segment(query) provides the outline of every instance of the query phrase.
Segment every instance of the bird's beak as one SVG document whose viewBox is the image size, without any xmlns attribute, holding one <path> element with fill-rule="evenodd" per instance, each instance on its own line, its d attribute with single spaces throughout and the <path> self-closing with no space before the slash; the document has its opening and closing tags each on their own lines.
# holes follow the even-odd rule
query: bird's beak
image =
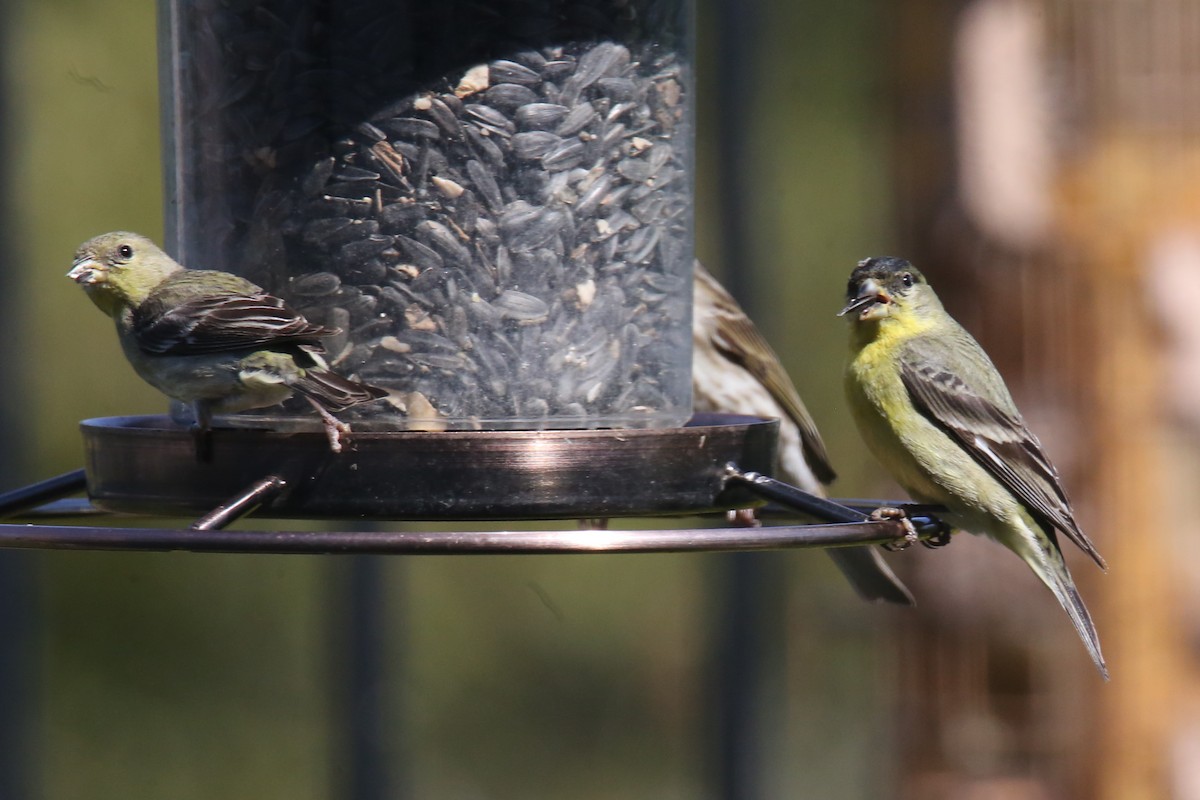
<svg viewBox="0 0 1200 800">
<path fill-rule="evenodd" d="M 858 318 L 863 321 L 883 317 L 887 312 L 887 306 L 893 302 L 893 298 L 873 279 L 868 279 L 860 285 L 858 293 L 837 315 L 842 316 L 855 312 L 860 312 Z"/>
<path fill-rule="evenodd" d="M 82 286 L 89 286 L 104 282 L 107 277 L 107 271 L 103 265 L 91 257 L 80 257 L 73 264 L 72 268 L 66 276 Z"/>
</svg>

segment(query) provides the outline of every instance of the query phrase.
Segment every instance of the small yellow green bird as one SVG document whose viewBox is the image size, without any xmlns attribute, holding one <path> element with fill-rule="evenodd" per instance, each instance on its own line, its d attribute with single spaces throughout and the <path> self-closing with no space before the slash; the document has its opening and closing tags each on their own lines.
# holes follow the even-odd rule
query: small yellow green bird
<svg viewBox="0 0 1200 800">
<path fill-rule="evenodd" d="M 1098 670 L 1106 680 L 1108 673 L 1094 624 L 1074 585 L 1055 534 L 1060 531 L 1104 569 L 1104 561 L 1078 525 L 1055 468 L 1020 415 L 1001 376 L 978 343 L 947 312 L 921 273 L 903 258 L 879 257 L 862 260 L 849 278 L 847 304 L 838 315 L 851 318 L 850 357 L 845 374 L 845 387 L 852 414 L 868 447 L 915 501 L 946 506 L 945 521 L 958 529 L 989 536 L 1020 556 L 1050 590 L 1070 617 Z"/>
<path fill-rule="evenodd" d="M 191 405 L 200 431 L 208 431 L 213 413 L 227 413 L 271 406 L 299 391 L 320 414 L 333 452 L 341 451 L 339 433 L 349 429 L 331 414 L 385 396 L 384 390 L 336 375 L 326 364 L 320 339 L 339 332 L 308 321 L 284 302 L 241 277 L 221 271 L 185 269 L 144 236 L 127 232 L 113 232 L 94 237 L 79 247 L 67 276 L 83 287 L 90 299 L 115 321 L 123 352 L 139 376 L 166 395 Z"/>
</svg>

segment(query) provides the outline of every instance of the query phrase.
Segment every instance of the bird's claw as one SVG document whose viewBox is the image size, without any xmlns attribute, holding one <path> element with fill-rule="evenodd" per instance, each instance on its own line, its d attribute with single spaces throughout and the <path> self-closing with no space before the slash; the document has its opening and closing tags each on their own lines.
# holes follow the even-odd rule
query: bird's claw
<svg viewBox="0 0 1200 800">
<path fill-rule="evenodd" d="M 739 527 L 745 527 L 754 528 L 761 527 L 761 522 L 757 517 L 755 508 L 745 508 L 726 511 L 726 517 L 728 522 Z"/>
<path fill-rule="evenodd" d="M 350 432 L 349 426 L 344 423 L 331 424 L 325 420 L 324 428 L 329 442 L 330 448 L 333 453 L 342 453 L 341 434 Z"/>
<path fill-rule="evenodd" d="M 905 534 L 903 539 L 885 543 L 881 545 L 884 549 L 895 552 L 907 549 L 919 540 L 919 535 L 911 520 L 903 509 L 892 507 L 881 507 L 873 511 L 870 515 L 871 521 L 899 520 L 903 527 Z"/>
<path fill-rule="evenodd" d="M 319 403 L 311 397 L 305 397 L 321 417 L 324 429 L 332 452 L 337 454 L 342 452 L 341 434 L 349 434 L 351 430 L 349 424 L 339 420 Z"/>
</svg>

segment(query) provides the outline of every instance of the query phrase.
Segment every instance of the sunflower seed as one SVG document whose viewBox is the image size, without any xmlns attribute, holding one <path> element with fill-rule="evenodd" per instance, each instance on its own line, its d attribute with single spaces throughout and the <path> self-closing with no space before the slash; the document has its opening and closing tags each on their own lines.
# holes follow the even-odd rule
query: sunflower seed
<svg viewBox="0 0 1200 800">
<path fill-rule="evenodd" d="M 479 103 L 468 103 L 463 107 L 469 118 L 483 129 L 503 136 L 515 133 L 515 126 L 502 112 L 490 106 Z"/>
<path fill-rule="evenodd" d="M 439 138 L 439 130 L 436 124 L 427 120 L 413 117 L 398 117 L 380 121 L 381 126 L 395 135 L 405 140 L 428 139 L 434 140 Z"/>
<path fill-rule="evenodd" d="M 520 159 L 535 159 L 543 157 L 562 144 L 562 139 L 553 133 L 542 130 L 536 130 L 527 132 L 519 133 L 512 137 L 512 145 L 513 151 Z"/>
<path fill-rule="evenodd" d="M 461 263 L 470 263 L 470 253 L 464 244 L 444 224 L 431 220 L 425 220 L 417 225 L 415 230 L 420 240 L 439 252 L 444 258 Z"/>
<path fill-rule="evenodd" d="M 428 106 L 425 110 L 441 132 L 451 143 L 461 140 L 463 136 L 462 129 L 457 117 L 448 104 L 440 98 L 434 97 L 428 99 Z"/>
<path fill-rule="evenodd" d="M 582 162 L 585 152 L 585 147 L 583 142 L 576 140 L 566 140 L 544 154 L 541 158 L 542 166 L 548 171 L 555 171 L 571 169 Z"/>
<path fill-rule="evenodd" d="M 443 259 L 435 250 L 423 243 L 402 235 L 397 234 L 394 239 L 404 253 L 414 264 L 422 269 L 440 269 L 444 267 Z"/>
<path fill-rule="evenodd" d="M 498 185 L 492 172 L 485 167 L 477 160 L 471 159 L 466 162 L 466 171 L 475 188 L 493 213 L 498 212 L 503 208 L 504 202 Z"/>
<path fill-rule="evenodd" d="M 488 104 L 496 109 L 512 111 L 521 106 L 534 103 L 538 100 L 538 96 L 529 88 L 513 83 L 501 83 L 491 87 L 482 95 Z"/>
<path fill-rule="evenodd" d="M 465 135 L 471 146 L 472 151 L 481 160 L 487 162 L 493 169 L 504 170 L 506 163 L 505 153 L 491 137 L 484 136 L 475 128 L 469 126 L 463 129 Z"/>
<path fill-rule="evenodd" d="M 410 228 L 425 218 L 427 211 L 423 206 L 414 203 L 396 202 L 386 205 L 378 214 L 378 221 L 381 229 L 390 230 L 397 230 Z"/>
<path fill-rule="evenodd" d="M 349 242 L 341 247 L 341 258 L 344 263 L 353 264 L 371 259 L 378 255 L 393 244 L 393 237 L 387 235 L 373 234 L 368 237 Z"/>
<path fill-rule="evenodd" d="M 569 112 L 565 106 L 551 103 L 537 102 L 530 102 L 515 109 L 514 120 L 518 128 L 525 130 L 539 130 L 546 131 L 551 130 L 560 124 Z M 514 148 L 516 143 L 514 138 Z"/>
<path fill-rule="evenodd" d="M 491 75 L 495 81 L 528 86 L 537 86 L 541 81 L 541 76 L 533 70 L 519 63 L 507 60 L 497 60 L 490 63 Z"/>
<path fill-rule="evenodd" d="M 554 132 L 561 137 L 567 137 L 577 135 L 594 123 L 598 116 L 592 104 L 585 101 L 571 108 L 559 126 Z"/>
<path fill-rule="evenodd" d="M 492 307 L 499 310 L 501 318 L 523 321 L 543 320 L 547 317 L 549 309 L 544 301 L 534 296 L 513 290 L 507 290 L 502 293 L 491 303 Z"/>
</svg>

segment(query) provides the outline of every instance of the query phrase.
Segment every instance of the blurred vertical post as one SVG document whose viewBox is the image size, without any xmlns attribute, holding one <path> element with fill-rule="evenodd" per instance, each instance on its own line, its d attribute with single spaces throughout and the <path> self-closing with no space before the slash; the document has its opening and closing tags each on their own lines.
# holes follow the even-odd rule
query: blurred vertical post
<svg viewBox="0 0 1200 800">
<path fill-rule="evenodd" d="M 36 690 L 34 660 L 37 609 L 34 573 L 37 558 L 35 554 L 9 550 L 0 553 L 0 730 L 0 797 L 18 800 L 35 796 L 36 760 L 34 726 Z M 21 310 L 14 306 L 21 293 L 7 290 L 0 299 L 0 362 L 6 365 L 7 377 L 0 395 L 0 425 L 4 431 L 0 454 L 0 486 L 8 490 L 28 480 L 24 474 L 26 446 L 25 427 L 17 423 L 24 410 L 15 387 L 22 386 L 17 366 L 28 362 L 19 355 Z M 26 244 L 14 238 L 12 226 L 14 198 L 10 195 L 11 126 L 10 75 L 7 69 L 0 73 L 0 188 L 0 245 L 8 255 L 4 267 L 11 272 L 20 267 Z M 0 6 L 0 43 L 9 44 L 12 13 L 9 5 Z"/>
<path fill-rule="evenodd" d="M 353 556 L 334 565 L 336 578 L 333 589 L 339 596 L 334 606 L 332 640 L 333 654 L 332 685 L 336 696 L 334 778 L 333 796 L 356 800 L 393 800 L 407 796 L 392 770 L 402 765 L 392 749 L 392 730 L 388 724 L 390 704 L 386 695 L 390 674 L 386 656 L 389 634 L 394 632 L 384 573 L 384 556 Z"/>
<path fill-rule="evenodd" d="M 715 796 L 729 800 L 752 800 L 765 796 L 765 735 L 767 698 L 763 696 L 772 653 L 779 654 L 771 644 L 782 639 L 782 593 L 774 590 L 783 580 L 778 554 L 734 553 L 717 558 L 718 611 L 714 619 L 714 659 L 711 721 Z M 747 217 L 752 176 L 749 116 L 732 110 L 753 107 L 759 13 L 757 0 L 721 0 L 716 4 L 714 104 L 716 108 L 716 218 L 721 222 L 718 243 L 724 283 L 752 315 L 755 280 L 751 222 Z"/>
<path fill-rule="evenodd" d="M 769 741 L 774 740 L 767 729 L 773 715 L 766 713 L 771 704 L 766 691 L 770 685 L 769 674 L 777 665 L 779 655 L 778 644 L 782 641 L 783 593 L 778 590 L 782 583 L 783 569 L 777 553 L 736 553 L 718 557 L 718 612 L 714 616 L 715 645 L 710 729 L 713 733 L 714 758 L 709 761 L 714 771 L 714 796 L 726 800 L 751 800 L 768 797 Z"/>
<path fill-rule="evenodd" d="M 753 225 L 748 215 L 752 205 L 754 173 L 752 162 L 753 132 L 746 109 L 752 108 L 758 69 L 759 0 L 721 0 L 717 4 L 717 24 L 714 30 L 716 61 L 714 92 L 716 143 L 716 218 L 720 221 L 719 254 L 724 270 L 721 280 L 753 318 L 755 293 Z"/>
</svg>

